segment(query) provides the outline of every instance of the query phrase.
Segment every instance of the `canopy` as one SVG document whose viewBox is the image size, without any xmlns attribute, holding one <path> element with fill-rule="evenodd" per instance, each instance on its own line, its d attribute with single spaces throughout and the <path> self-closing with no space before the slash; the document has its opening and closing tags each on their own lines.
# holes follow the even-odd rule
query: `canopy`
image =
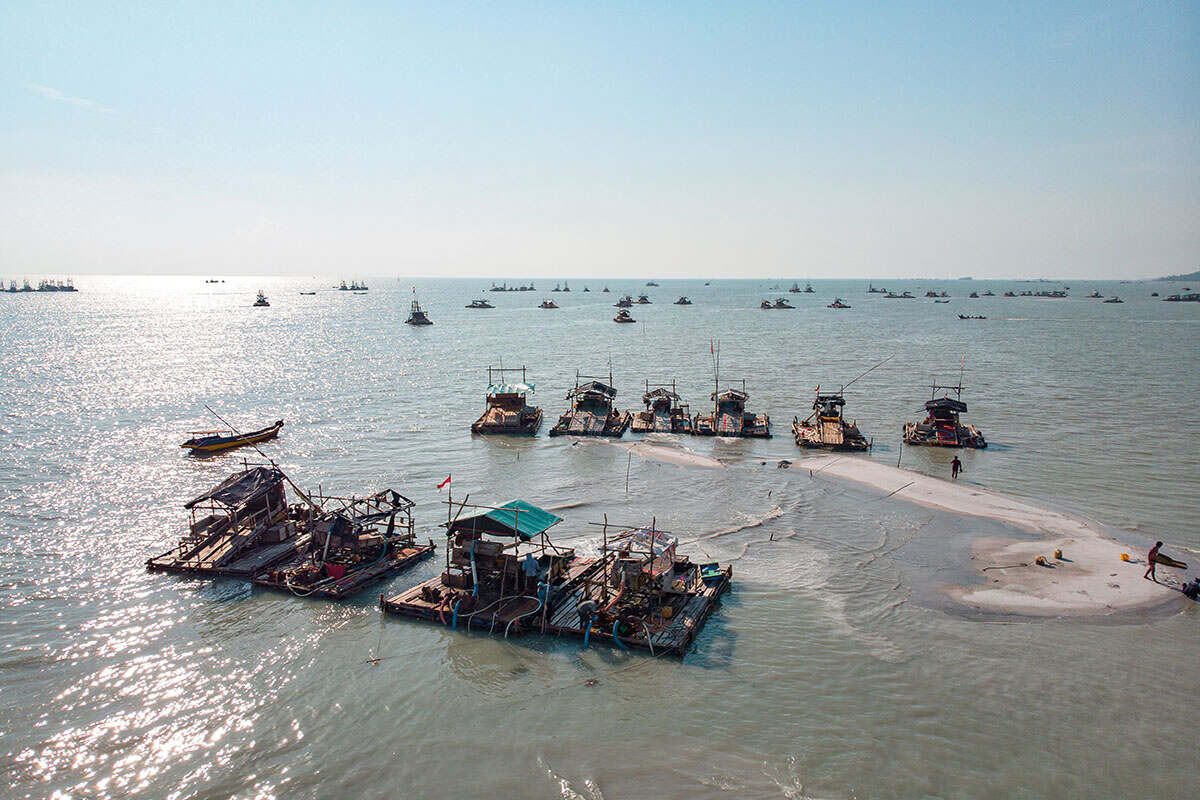
<svg viewBox="0 0 1200 800">
<path fill-rule="evenodd" d="M 947 397 L 933 399 L 925 403 L 924 407 L 926 411 L 942 410 L 946 410 L 959 413 L 964 413 L 968 410 L 966 404 L 958 400 Z"/>
<path fill-rule="evenodd" d="M 599 381 L 592 380 L 577 386 L 568 393 L 568 397 L 588 393 L 598 393 L 611 398 L 616 396 L 616 390 L 612 387 Z"/>
<path fill-rule="evenodd" d="M 235 473 L 226 479 L 216 487 L 186 503 L 184 508 L 189 509 L 206 500 L 212 500 L 232 508 L 240 505 L 255 496 L 266 491 L 283 480 L 283 473 L 276 468 L 259 466 Z"/>
<path fill-rule="evenodd" d="M 486 392 L 489 396 L 505 394 L 522 394 L 534 392 L 534 385 L 527 383 L 493 383 L 488 386 Z"/>
<path fill-rule="evenodd" d="M 485 533 L 502 536 L 517 536 L 526 540 L 544 532 L 554 525 L 562 521 L 562 518 L 522 500 L 513 500 L 499 507 L 454 520 L 449 527 L 449 531 L 464 531 Z"/>
</svg>

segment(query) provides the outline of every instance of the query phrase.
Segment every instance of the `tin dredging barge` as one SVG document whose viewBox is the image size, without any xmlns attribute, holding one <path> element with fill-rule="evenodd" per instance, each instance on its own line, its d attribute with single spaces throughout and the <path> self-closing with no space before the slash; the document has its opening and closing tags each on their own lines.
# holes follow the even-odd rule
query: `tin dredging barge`
<svg viewBox="0 0 1200 800">
<path fill-rule="evenodd" d="M 744 408 L 749 396 L 745 389 L 745 380 L 739 380 L 741 389 L 730 387 L 723 389 L 718 388 L 710 397 L 714 402 L 714 412 L 708 415 L 698 414 L 694 419 L 693 434 L 703 436 L 743 437 L 752 438 L 771 438 L 770 421 L 767 415 L 748 412 Z"/>
<path fill-rule="evenodd" d="M 965 425 L 960 422 L 959 415 L 967 412 L 967 406 L 961 399 L 962 384 L 954 386 L 932 385 L 932 398 L 923 405 L 927 416 L 922 423 L 905 423 L 903 430 L 903 443 L 914 446 L 932 446 L 981 449 L 987 447 L 987 442 L 978 429 L 971 425 Z M 939 390 L 946 392 L 942 397 L 937 397 Z M 955 399 L 948 396 L 952 390 L 956 394 Z"/>
<path fill-rule="evenodd" d="M 613 405 L 617 392 L 612 386 L 612 376 L 610 371 L 607 384 L 601 381 L 600 376 L 585 376 L 577 372 L 576 385 L 566 396 L 572 405 L 548 433 L 551 437 L 564 435 L 621 437 L 630 424 L 632 415 L 628 412 L 617 412 Z"/>
<path fill-rule="evenodd" d="M 414 502 L 393 490 L 384 490 L 364 498 L 320 497 L 321 506 L 326 509 L 308 522 L 308 544 L 301 553 L 253 577 L 254 584 L 290 592 L 298 596 L 340 599 L 356 594 L 370 583 L 398 574 L 433 554 L 435 543 L 420 544 L 416 543 L 412 513 Z M 326 508 L 335 503 L 337 508 Z"/>
<path fill-rule="evenodd" d="M 563 519 L 520 499 L 495 507 L 448 501 L 448 515 L 445 570 L 437 577 L 388 598 L 380 596 L 381 609 L 386 613 L 439 622 L 449 627 L 478 627 L 506 637 L 529 630 L 544 630 L 560 599 L 567 596 L 581 575 L 594 567 L 594 562 L 577 559 L 574 549 L 555 546 L 546 533 Z"/>
<path fill-rule="evenodd" d="M 207 577 L 236 577 L 299 594 L 338 598 L 349 596 L 371 581 L 399 573 L 433 553 L 433 544 L 415 544 L 410 500 L 389 489 L 361 499 L 305 494 L 276 466 L 247 465 L 214 488 L 184 505 L 191 513 L 191 523 L 176 547 L 145 562 L 148 570 Z M 305 502 L 288 504 L 285 482 Z"/>
<path fill-rule="evenodd" d="M 534 386 L 526 381 L 526 368 L 497 368 L 489 366 L 486 399 L 487 408 L 482 416 L 471 425 L 471 432 L 478 434 L 522 435 L 535 435 L 542 423 L 543 413 L 539 407 L 529 405 L 526 397 L 534 392 Z M 520 383 L 504 381 L 505 372 L 519 372 L 521 376 Z"/>
<path fill-rule="evenodd" d="M 648 526 L 619 528 L 617 535 L 609 536 L 610 526 L 605 522 L 600 557 L 563 591 L 567 594 L 557 602 L 546 626 L 547 632 L 583 638 L 585 648 L 592 639 L 611 643 L 623 649 L 643 648 L 655 656 L 665 654 L 683 657 L 713 611 L 721 595 L 729 589 L 733 567 L 721 568 L 718 563 L 696 564 L 677 553 L 678 538 L 657 529 L 655 522 Z"/>
<path fill-rule="evenodd" d="M 289 505 L 284 484 L 287 476 L 275 466 L 247 466 L 242 470 L 234 473 L 212 489 L 183 505 L 190 513 L 190 522 L 186 532 L 175 547 L 146 561 L 147 570 L 214 577 L 225 576 L 248 578 L 303 551 L 309 540 L 307 529 L 313 511 L 309 504 Z"/>
<path fill-rule="evenodd" d="M 691 434 L 692 424 L 687 404 L 683 402 L 677 393 L 674 380 L 669 384 L 660 384 L 652 388 L 647 380 L 646 391 L 641 398 L 647 409 L 632 415 L 631 430 L 635 433 L 657 432 Z"/>
<path fill-rule="evenodd" d="M 839 451 L 866 451 L 873 445 L 859 430 L 855 424 L 846 421 L 843 415 L 844 399 L 843 392 L 821 394 L 818 388 L 812 407 L 814 412 L 802 421 L 794 417 L 792 428 L 796 444 L 801 447 Z"/>
<path fill-rule="evenodd" d="M 475 628 L 506 637 L 526 632 L 574 636 L 588 645 L 593 638 L 627 649 L 636 648 L 683 657 L 730 583 L 733 568 L 710 564 L 698 565 L 676 553 L 677 540 L 654 526 L 623 529 L 610 539 L 607 522 L 599 558 L 580 559 L 572 548 L 556 547 L 546 533 L 563 519 L 524 501 L 515 500 L 498 507 L 449 502 L 446 569 L 439 576 L 389 598 L 379 597 L 383 612 L 435 622 L 451 628 Z"/>
</svg>

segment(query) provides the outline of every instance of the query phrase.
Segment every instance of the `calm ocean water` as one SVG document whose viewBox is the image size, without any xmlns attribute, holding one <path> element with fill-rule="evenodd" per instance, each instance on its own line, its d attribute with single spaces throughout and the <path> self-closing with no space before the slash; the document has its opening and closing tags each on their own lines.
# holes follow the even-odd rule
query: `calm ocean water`
<svg viewBox="0 0 1200 800">
<path fill-rule="evenodd" d="M 932 379 L 955 381 L 962 362 L 969 415 L 993 446 L 963 455 L 967 481 L 1096 518 L 1139 549 L 1159 537 L 1193 561 L 1200 550 L 1200 305 L 1158 302 L 1178 284 L 1070 282 L 1069 299 L 966 298 L 968 291 L 1057 288 L 1061 283 L 879 281 L 895 291 L 948 290 L 951 304 L 866 295 L 866 281 L 813 281 L 816 294 L 786 295 L 790 281 L 690 281 L 572 280 L 572 293 L 482 293 L 489 282 L 372 278 L 368 295 L 332 292 L 330 279 L 79 278 L 79 294 L 0 296 L 0 776 L 9 797 L 334 797 L 665 798 L 1086 797 L 1179 796 L 1194 784 L 1200 608 L 1100 621 L 1023 621 L 968 616 L 940 598 L 940 583 L 973 579 L 964 567 L 970 540 L 1003 531 L 996 523 L 936 513 L 836 480 L 775 467 L 799 454 L 788 433 L 793 414 L 806 415 L 815 386 L 837 387 L 890 355 L 892 359 L 848 390 L 846 412 L 876 444 L 869 458 L 945 476 L 951 453 L 897 448 L 902 422 L 917 418 Z M 146 574 L 143 559 L 170 547 L 185 522 L 182 502 L 228 475 L 252 450 L 196 461 L 177 448 L 186 430 L 212 427 L 204 402 L 249 428 L 285 417 L 284 435 L 265 448 L 300 484 L 351 493 L 392 486 L 418 501 L 418 526 L 433 538 L 446 510 L 435 484 L 452 473 L 455 494 L 486 502 L 522 497 L 564 515 L 557 539 L 588 550 L 597 520 L 658 521 L 697 555 L 734 563 L 734 587 L 684 663 L 536 638 L 505 642 L 381 616 L 377 597 L 435 575 L 439 559 L 342 605 L 270 594 L 233 580 L 209 582 Z M 751 409 L 771 414 L 776 438 L 765 441 L 685 439 L 678 443 L 727 462 L 728 470 L 685 468 L 640 458 L 604 442 L 547 438 L 576 374 L 613 371 L 621 407 L 637 407 L 644 380 L 675 379 L 695 412 L 711 392 L 710 338 L 721 340 L 722 378 L 747 378 Z M 489 365 L 528 366 L 547 420 L 537 439 L 472 438 Z M 611 323 L 618 295 L 643 291 L 655 304 L 633 308 L 637 326 Z M 414 285 L 435 326 L 403 326 Z M 798 309 L 764 312 L 758 302 L 783 295 Z M 1127 302 L 1111 306 L 1083 296 L 1096 288 Z M 463 305 L 483 295 L 498 308 L 472 312 Z M 249 307 L 259 287 L 272 298 L 269 310 Z M 841 295 L 853 309 L 824 308 Z M 560 310 L 535 308 L 552 296 Z"/>
</svg>

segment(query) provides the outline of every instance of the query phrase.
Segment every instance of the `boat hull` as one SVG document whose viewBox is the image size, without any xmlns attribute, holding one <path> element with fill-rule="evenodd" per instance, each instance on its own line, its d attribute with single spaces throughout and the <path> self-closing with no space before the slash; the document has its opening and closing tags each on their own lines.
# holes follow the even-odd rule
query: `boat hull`
<svg viewBox="0 0 1200 800">
<path fill-rule="evenodd" d="M 276 438 L 283 426 L 283 421 L 279 421 L 275 425 L 242 436 L 224 437 L 208 437 L 183 443 L 179 446 L 196 454 L 214 453 Z"/>
</svg>

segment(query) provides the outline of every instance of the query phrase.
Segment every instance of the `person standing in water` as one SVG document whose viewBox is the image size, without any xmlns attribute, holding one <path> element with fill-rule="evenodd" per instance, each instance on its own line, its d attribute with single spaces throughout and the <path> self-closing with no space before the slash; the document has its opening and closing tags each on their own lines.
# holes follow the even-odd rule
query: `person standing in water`
<svg viewBox="0 0 1200 800">
<path fill-rule="evenodd" d="M 952 479 L 956 481 L 962 469 L 962 463 L 956 454 L 951 463 Z"/>
<path fill-rule="evenodd" d="M 1157 582 L 1155 571 L 1156 563 L 1156 557 L 1163 542 L 1157 541 L 1153 548 L 1149 551 L 1148 558 L 1149 565 L 1143 577 Z"/>
</svg>

